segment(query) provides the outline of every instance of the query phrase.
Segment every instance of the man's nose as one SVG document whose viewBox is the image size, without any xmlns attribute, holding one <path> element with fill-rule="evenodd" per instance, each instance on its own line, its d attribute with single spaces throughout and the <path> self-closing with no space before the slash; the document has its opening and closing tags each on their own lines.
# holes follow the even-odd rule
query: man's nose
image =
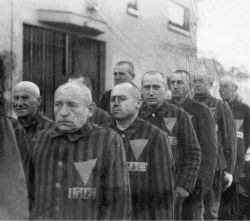
<svg viewBox="0 0 250 221">
<path fill-rule="evenodd" d="M 179 83 L 175 82 L 173 84 L 174 89 L 177 89 L 178 88 L 178 84 Z"/>
<path fill-rule="evenodd" d="M 23 103 L 23 99 L 19 98 L 15 101 L 16 105 L 21 105 L 19 106 L 23 105 L 24 101 Z"/>
<path fill-rule="evenodd" d="M 152 95 L 154 94 L 154 91 L 152 87 L 150 87 L 149 90 L 149 94 Z"/>
<path fill-rule="evenodd" d="M 118 97 L 115 97 L 113 100 L 113 105 L 119 105 L 119 101 Z"/>
<path fill-rule="evenodd" d="M 120 78 L 120 74 L 118 72 L 115 76 L 114 74 L 114 79 L 119 79 Z"/>
<path fill-rule="evenodd" d="M 67 109 L 66 105 L 62 105 L 60 112 L 61 115 L 63 116 L 67 116 L 68 114 L 68 107 Z"/>
</svg>

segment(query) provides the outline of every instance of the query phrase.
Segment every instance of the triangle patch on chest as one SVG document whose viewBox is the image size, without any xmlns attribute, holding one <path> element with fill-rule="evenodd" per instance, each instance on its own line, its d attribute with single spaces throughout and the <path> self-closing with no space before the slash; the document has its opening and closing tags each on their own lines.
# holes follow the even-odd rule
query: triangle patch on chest
<svg viewBox="0 0 250 221">
<path fill-rule="evenodd" d="M 164 121 L 165 125 L 169 131 L 171 134 L 176 123 L 176 120 L 178 119 L 174 118 L 164 118 Z"/>
<path fill-rule="evenodd" d="M 85 186 L 88 182 L 91 175 L 96 164 L 96 160 L 98 159 L 93 159 L 91 160 L 79 162 L 74 162 L 74 165 L 80 176 Z"/>
<path fill-rule="evenodd" d="M 242 119 L 236 119 L 235 121 L 237 132 L 239 130 L 242 125 L 243 121 Z"/>
<path fill-rule="evenodd" d="M 148 140 L 146 139 L 137 139 L 133 140 L 130 140 L 130 144 L 133 151 L 134 155 L 136 159 L 137 160 L 138 160 L 144 149 L 148 142 Z"/>
</svg>

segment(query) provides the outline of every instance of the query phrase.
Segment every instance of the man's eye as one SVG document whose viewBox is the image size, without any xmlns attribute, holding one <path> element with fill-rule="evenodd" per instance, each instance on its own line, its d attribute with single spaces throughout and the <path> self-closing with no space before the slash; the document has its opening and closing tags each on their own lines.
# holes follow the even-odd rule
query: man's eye
<svg viewBox="0 0 250 221">
<path fill-rule="evenodd" d="M 160 86 L 158 85 L 156 85 L 154 86 L 153 87 L 154 90 L 159 90 L 160 88 Z"/>
<path fill-rule="evenodd" d="M 60 103 L 55 103 L 54 105 L 57 107 L 61 105 Z"/>
<path fill-rule="evenodd" d="M 70 104 L 70 106 L 74 108 L 78 107 L 78 105 L 76 104 Z"/>
<path fill-rule="evenodd" d="M 149 90 L 150 88 L 150 86 L 144 86 L 142 87 L 146 90 Z"/>
</svg>

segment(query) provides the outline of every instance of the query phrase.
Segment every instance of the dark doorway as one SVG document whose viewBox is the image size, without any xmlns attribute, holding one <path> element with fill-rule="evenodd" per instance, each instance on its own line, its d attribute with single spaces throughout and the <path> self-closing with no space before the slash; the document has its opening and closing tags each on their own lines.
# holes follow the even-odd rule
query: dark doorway
<svg viewBox="0 0 250 221">
<path fill-rule="evenodd" d="M 32 81 L 38 85 L 41 91 L 42 99 L 41 111 L 48 117 L 53 117 L 53 96 L 56 88 L 67 81 L 72 74 L 81 72 L 87 75 L 91 78 L 93 89 L 93 100 L 98 103 L 99 96 L 103 87 L 103 81 L 105 74 L 105 43 L 60 32 L 49 30 L 28 25 L 24 25 L 23 62 L 23 80 Z"/>
</svg>

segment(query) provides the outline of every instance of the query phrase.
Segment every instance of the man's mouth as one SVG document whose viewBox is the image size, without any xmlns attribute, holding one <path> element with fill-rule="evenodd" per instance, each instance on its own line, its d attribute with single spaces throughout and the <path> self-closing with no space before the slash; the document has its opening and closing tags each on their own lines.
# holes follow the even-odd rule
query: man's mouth
<svg viewBox="0 0 250 221">
<path fill-rule="evenodd" d="M 121 112 L 121 110 L 119 109 L 112 109 L 112 112 Z"/>
<path fill-rule="evenodd" d="M 16 108 L 16 111 L 21 111 L 26 110 L 26 108 Z"/>
<path fill-rule="evenodd" d="M 147 98 L 148 101 L 156 101 L 156 98 Z"/>
</svg>

